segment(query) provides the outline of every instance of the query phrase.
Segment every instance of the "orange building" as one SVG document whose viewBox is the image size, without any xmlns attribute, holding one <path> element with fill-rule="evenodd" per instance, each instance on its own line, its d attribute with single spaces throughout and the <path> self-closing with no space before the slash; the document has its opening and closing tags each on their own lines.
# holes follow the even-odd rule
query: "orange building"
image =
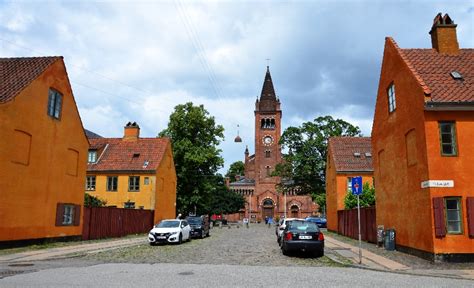
<svg viewBox="0 0 474 288">
<path fill-rule="evenodd" d="M 176 217 L 176 186 L 177 181 L 170 140 L 166 138 L 139 138 L 140 127 L 135 123 L 129 123 L 124 128 L 124 138 L 89 138 L 90 143 L 85 190 L 89 194 L 106 201 L 106 205 L 111 207 L 154 210 L 154 219 L 155 223 L 163 219 Z"/>
<path fill-rule="evenodd" d="M 73 238 L 80 237 L 82 232 L 81 209 L 84 201 L 83 188 L 86 166 L 88 143 L 76 105 L 64 63 L 63 57 L 36 57 L 34 58 L 0 58 L 0 122 L 3 127 L 0 132 L 0 241 L 4 242 L 50 238 Z"/>
<path fill-rule="evenodd" d="M 435 17 L 431 32 L 432 49 L 400 49 L 392 38 L 386 38 L 372 133 L 376 190 L 377 225 L 395 229 L 397 249 L 437 261 L 474 261 L 474 186 L 472 177 L 474 169 L 474 49 L 459 49 L 456 33 L 456 26 L 447 14 L 443 17 L 439 14 Z"/>
<path fill-rule="evenodd" d="M 371 142 L 371 137 L 330 137 L 328 143 L 328 147 L 326 171 L 326 205 L 327 229 L 333 231 L 338 231 L 338 221 L 337 210 L 345 210 L 344 200 L 346 195 L 351 189 L 352 177 L 358 176 L 362 176 L 363 183 L 367 182 L 373 187 L 373 174 Z"/>
</svg>

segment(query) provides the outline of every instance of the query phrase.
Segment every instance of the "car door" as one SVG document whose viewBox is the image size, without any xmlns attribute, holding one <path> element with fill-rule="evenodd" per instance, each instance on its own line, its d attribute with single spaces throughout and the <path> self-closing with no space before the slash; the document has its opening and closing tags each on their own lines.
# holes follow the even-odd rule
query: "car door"
<svg viewBox="0 0 474 288">
<path fill-rule="evenodd" d="M 185 238 L 186 240 L 190 238 L 190 234 L 191 228 L 188 222 L 187 221 L 183 221 L 182 223 L 184 227 L 182 228 L 183 232 L 183 235 L 185 235 Z"/>
</svg>

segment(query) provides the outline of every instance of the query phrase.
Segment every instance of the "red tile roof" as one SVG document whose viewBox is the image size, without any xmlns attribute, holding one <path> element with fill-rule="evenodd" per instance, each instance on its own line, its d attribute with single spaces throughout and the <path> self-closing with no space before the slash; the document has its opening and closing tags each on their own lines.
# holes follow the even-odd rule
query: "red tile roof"
<svg viewBox="0 0 474 288">
<path fill-rule="evenodd" d="M 56 56 L 52 57 L 41 57 L 19 58 L 0 58 L 0 103 L 4 103 L 9 101 L 16 97 L 20 92 L 34 80 L 47 68 L 53 63 L 64 58 L 63 57 Z"/>
<path fill-rule="evenodd" d="M 369 172 L 373 171 L 372 159 L 371 152 L 372 152 L 371 145 L 371 137 L 331 137 L 329 140 L 329 155 L 334 159 L 335 167 L 337 172 L 344 172 L 352 171 Z M 355 156 L 354 153 L 360 153 L 360 156 Z"/>
<path fill-rule="evenodd" d="M 459 49 L 459 55 L 454 55 L 440 54 L 434 49 L 400 49 L 392 38 L 387 37 L 387 40 L 392 42 L 422 88 L 426 95 L 431 97 L 431 102 L 442 103 L 474 103 L 474 49 Z M 457 80 L 452 77 L 450 73 L 457 70 L 464 78 L 461 80 Z"/>
<path fill-rule="evenodd" d="M 120 138 L 94 138 L 89 139 L 90 145 L 90 150 L 98 149 L 97 159 L 97 163 L 88 163 L 87 172 L 100 171 L 116 172 L 123 171 L 152 172 L 156 170 L 161 162 L 167 147 L 170 143 L 169 138 L 140 138 L 135 141 L 125 141 Z M 144 166 L 145 161 L 148 161 L 148 166 Z"/>
</svg>

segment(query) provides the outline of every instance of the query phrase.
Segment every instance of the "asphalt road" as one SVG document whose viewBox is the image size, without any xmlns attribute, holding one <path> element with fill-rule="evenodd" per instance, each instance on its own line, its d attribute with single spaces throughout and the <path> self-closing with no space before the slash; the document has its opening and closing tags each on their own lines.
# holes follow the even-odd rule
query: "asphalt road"
<svg viewBox="0 0 474 288">
<path fill-rule="evenodd" d="M 349 268 L 311 267 L 287 267 L 228 265 L 191 264 L 177 264 L 161 263 L 159 264 L 105 264 L 76 268 L 63 268 L 44 270 L 35 273 L 23 274 L 5 278 L 0 280 L 1 287 L 108 287 L 249 287 L 320 287 L 324 286 L 333 287 L 473 287 L 473 281 L 415 276 Z"/>
</svg>

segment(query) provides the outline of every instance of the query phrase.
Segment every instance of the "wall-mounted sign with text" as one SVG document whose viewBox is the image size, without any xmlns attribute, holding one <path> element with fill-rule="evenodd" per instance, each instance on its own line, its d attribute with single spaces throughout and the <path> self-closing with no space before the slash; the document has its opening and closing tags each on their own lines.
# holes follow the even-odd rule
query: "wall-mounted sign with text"
<svg viewBox="0 0 474 288">
<path fill-rule="evenodd" d="M 425 181 L 422 181 L 421 184 L 421 188 L 453 188 L 454 186 L 454 181 L 452 180 L 429 180 Z"/>
</svg>

